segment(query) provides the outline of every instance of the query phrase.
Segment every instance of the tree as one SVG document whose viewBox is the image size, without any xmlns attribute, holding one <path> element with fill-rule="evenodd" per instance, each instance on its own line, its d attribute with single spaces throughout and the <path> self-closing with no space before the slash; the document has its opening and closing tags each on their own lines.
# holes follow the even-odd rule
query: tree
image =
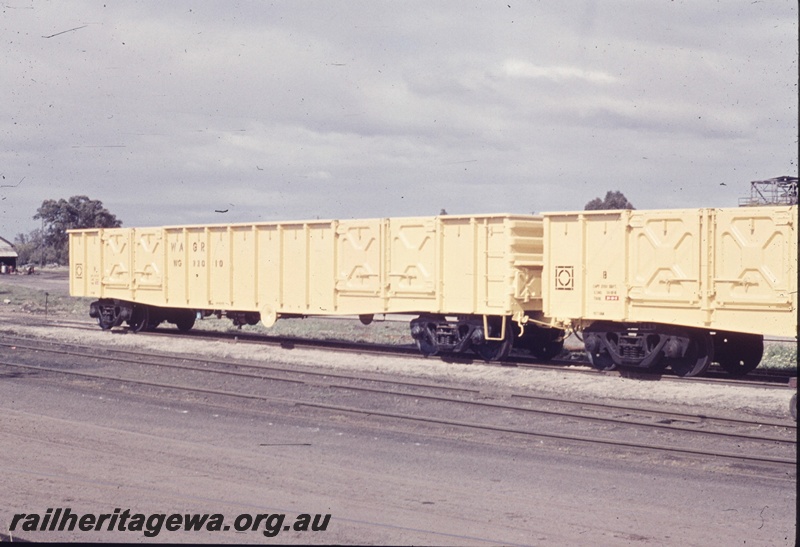
<svg viewBox="0 0 800 547">
<path fill-rule="evenodd" d="M 585 210 L 598 210 L 621 209 L 636 209 L 627 199 L 621 191 L 608 191 L 604 199 L 596 198 L 592 200 L 585 205 Z"/>
<path fill-rule="evenodd" d="M 68 263 L 68 239 L 67 230 L 73 229 L 96 228 L 107 228 L 120 227 L 122 223 L 104 207 L 100 200 L 90 200 L 87 196 L 73 196 L 66 200 L 45 200 L 33 218 L 42 221 L 41 242 L 43 247 L 40 260 L 54 261 L 60 264 Z"/>
<path fill-rule="evenodd" d="M 27 234 L 20 233 L 15 236 L 14 245 L 18 255 L 17 263 L 20 265 L 28 264 L 39 260 L 41 264 L 46 261 L 47 257 L 43 255 L 46 251 L 43 243 L 41 230 L 36 229 Z"/>
</svg>

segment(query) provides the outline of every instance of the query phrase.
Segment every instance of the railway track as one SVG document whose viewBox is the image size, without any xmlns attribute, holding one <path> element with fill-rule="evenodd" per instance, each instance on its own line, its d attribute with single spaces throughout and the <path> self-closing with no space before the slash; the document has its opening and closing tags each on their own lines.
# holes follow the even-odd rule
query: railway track
<svg viewBox="0 0 800 547">
<path fill-rule="evenodd" d="M 554 359 L 546 363 L 524 355 L 512 353 L 510 357 L 501 362 L 486 363 L 478 358 L 447 356 L 441 359 L 451 362 L 467 363 L 476 362 L 489 366 L 514 366 L 542 370 L 555 370 L 572 374 L 621 376 L 649 381 L 684 382 L 695 382 L 722 385 L 734 385 L 785 389 L 791 377 L 796 376 L 796 371 L 757 370 L 742 378 L 732 378 L 714 364 L 703 376 L 679 378 L 669 371 L 661 372 L 638 370 L 623 370 L 597 371 L 583 356 Z M 166 337 L 182 339 L 201 339 L 283 347 L 288 349 L 307 348 L 380 355 L 400 355 L 425 359 L 412 344 L 405 345 L 351 342 L 346 341 L 309 339 L 287 336 L 277 336 L 240 331 L 235 333 L 196 329 L 185 333 L 171 328 L 160 328 L 154 331 L 136 333 L 137 336 Z M 46 324 L 93 332 L 99 329 L 93 321 L 73 321 L 58 319 Z M 123 329 L 114 329 L 114 332 L 127 332 Z M 41 321 L 34 324 L 41 326 Z"/>
<path fill-rule="evenodd" d="M 461 385 L 427 383 L 370 374 L 355 374 L 226 359 L 222 360 L 52 342 L 2 335 L 0 346 L 7 348 L 0 364 L 10 375 L 88 380 L 93 386 L 110 385 L 117 389 L 164 390 L 177 396 L 173 400 L 206 398 L 238 404 L 285 408 L 302 408 L 329 416 L 342 414 L 369 422 L 388 421 L 406 428 L 425 427 L 424 435 L 466 436 L 482 442 L 497 442 L 498 435 L 504 442 L 561 443 L 580 449 L 602 446 L 607 450 L 666 455 L 671 458 L 689 458 L 735 470 L 750 466 L 767 466 L 781 474 L 792 474 L 796 465 L 796 425 L 788 422 L 738 419 L 688 414 L 519 393 L 489 393 Z"/>
</svg>

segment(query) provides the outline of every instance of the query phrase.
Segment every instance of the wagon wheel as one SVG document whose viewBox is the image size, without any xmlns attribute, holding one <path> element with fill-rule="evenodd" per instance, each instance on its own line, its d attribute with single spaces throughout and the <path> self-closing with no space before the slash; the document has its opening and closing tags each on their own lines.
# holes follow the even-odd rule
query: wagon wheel
<svg viewBox="0 0 800 547">
<path fill-rule="evenodd" d="M 159 319 L 155 319 L 151 317 L 148 322 L 146 329 L 146 330 L 150 331 L 154 331 L 159 327 L 162 322 L 163 321 Z"/>
<path fill-rule="evenodd" d="M 119 308 L 116 306 L 99 305 L 97 321 L 99 326 L 102 330 L 109 330 L 118 324 Z"/>
<path fill-rule="evenodd" d="M 597 369 L 601 371 L 614 370 L 617 366 L 606 346 L 601 340 L 604 339 L 608 340 L 609 336 L 607 332 L 601 331 L 589 331 L 587 330 L 584 337 L 585 352 L 593 368 Z"/>
<path fill-rule="evenodd" d="M 415 338 L 415 342 L 419 351 L 425 358 L 437 354 L 439 349 L 429 329 L 425 328 L 422 332 L 420 337 Z"/>
<path fill-rule="evenodd" d="M 110 330 L 114 325 L 116 318 L 109 314 L 105 314 L 101 313 L 97 320 L 99 327 L 103 330 Z"/>
<path fill-rule="evenodd" d="M 511 340 L 504 340 L 502 341 L 488 341 L 481 344 L 472 346 L 473 351 L 486 362 L 501 360 L 508 356 L 511 348 Z"/>
<path fill-rule="evenodd" d="M 175 324 L 179 331 L 184 332 L 190 331 L 195 322 L 195 313 L 191 311 L 189 311 L 180 314 L 176 319 Z"/>
<path fill-rule="evenodd" d="M 682 377 L 691 377 L 699 375 L 706 371 L 713 358 L 713 341 L 710 335 L 704 332 L 689 334 L 689 343 L 685 353 L 682 357 L 669 359 L 670 366 L 675 374 Z"/>
<path fill-rule="evenodd" d="M 598 353 L 586 352 L 592 367 L 602 371 L 607 371 L 614 370 L 617 366 L 610 355 L 605 349 L 601 349 Z"/>
<path fill-rule="evenodd" d="M 726 341 L 722 344 L 718 346 L 716 358 L 720 365 L 730 376 L 735 377 L 743 376 L 755 369 L 759 364 L 763 356 L 763 337 L 759 335 L 735 334 L 725 335 Z"/>
<path fill-rule="evenodd" d="M 130 318 L 128 321 L 129 329 L 133 332 L 139 332 L 145 329 L 149 323 L 149 310 L 147 306 L 143 305 L 134 305 Z"/>
<path fill-rule="evenodd" d="M 472 350 L 485 361 L 488 362 L 501 360 L 507 357 L 510 352 L 513 342 L 510 336 L 506 336 L 505 340 L 498 340 L 486 341 L 480 344 L 472 344 Z"/>
</svg>

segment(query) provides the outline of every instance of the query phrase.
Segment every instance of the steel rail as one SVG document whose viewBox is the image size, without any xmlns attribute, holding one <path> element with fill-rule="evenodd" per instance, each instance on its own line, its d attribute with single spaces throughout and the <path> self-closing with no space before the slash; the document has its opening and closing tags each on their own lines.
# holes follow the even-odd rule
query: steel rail
<svg viewBox="0 0 800 547">
<path fill-rule="evenodd" d="M 776 427 L 796 430 L 797 424 L 760 420 L 756 421 L 701 414 L 691 414 L 649 409 L 626 405 L 587 402 L 578 400 L 510 392 L 506 396 L 513 398 L 596 408 L 609 411 L 626 411 L 652 415 L 663 418 L 693 419 L 707 423 L 714 422 L 721 424 Z M 429 383 L 351 375 L 332 371 L 312 371 L 271 365 L 247 363 L 230 360 L 222 364 L 244 368 L 318 377 L 331 377 L 346 380 L 363 381 L 435 390 L 477 394 L 483 390 L 473 388 L 455 387 Z M 305 384 L 310 382 L 260 374 L 252 375 L 228 371 L 194 367 L 172 363 L 147 363 L 141 360 L 141 356 L 205 363 L 220 362 L 206 358 L 150 352 L 103 348 L 108 353 L 136 356 L 136 358 L 113 357 L 116 361 L 206 372 L 216 372 L 222 374 Z M 94 348 L 80 344 L 45 341 L 45 343 L 82 348 L 92 353 L 79 352 L 62 349 L 44 348 L 0 341 L 0 346 L 11 346 L 60 354 L 98 358 Z M 587 417 L 585 419 L 594 419 L 620 423 L 635 423 L 613 418 Z M 353 390 L 376 391 L 372 389 L 326 384 L 332 387 L 348 388 Z M 384 391 L 392 394 L 407 395 L 400 392 Z M 554 413 L 563 416 L 578 416 L 573 414 Z M 18 337 L 28 343 L 34 339 Z M 521 406 L 509 408 L 522 410 Z M 552 412 L 541 410 L 543 414 Z M 778 440 L 771 438 L 763 440 Z"/>
<path fill-rule="evenodd" d="M 446 358 L 446 362 L 472 363 L 478 361 L 485 366 L 517 366 L 539 370 L 567 371 L 571 374 L 595 374 L 636 378 L 673 382 L 693 382 L 728 385 L 763 387 L 773 389 L 783 389 L 791 376 L 783 373 L 775 374 L 767 374 L 761 372 L 762 377 L 770 377 L 770 381 L 705 376 L 686 378 L 680 378 L 669 373 L 631 369 L 600 371 L 593 368 L 588 362 L 564 359 L 555 359 L 547 363 L 523 356 L 516 355 L 501 362 L 488 363 L 468 355 L 461 356 L 453 355 Z M 176 330 L 160 329 L 158 331 L 138 332 L 136 336 L 174 337 L 225 340 L 231 340 L 242 343 L 283 347 L 292 349 L 300 347 L 367 354 L 412 356 L 424 359 L 414 347 L 382 344 L 308 339 L 293 337 L 251 333 L 238 333 L 198 330 L 180 333 Z M 94 332 L 98 332 L 97 328 L 91 326 L 86 322 L 65 322 L 72 328 Z M 128 332 L 126 328 L 110 332 Z M 583 368 L 574 368 L 578 364 Z"/>
<path fill-rule="evenodd" d="M 48 367 L 7 362 L 3 360 L 0 364 L 5 366 L 101 380 L 106 380 L 152 387 L 262 401 L 342 412 L 346 412 L 370 416 L 379 416 L 410 421 L 521 435 L 538 438 L 545 438 L 629 448 L 652 450 L 664 452 L 716 457 L 762 463 L 797 466 L 796 459 L 773 457 L 752 456 L 727 452 L 714 452 L 682 447 L 675 447 L 651 444 L 645 444 L 591 437 L 539 432 L 515 428 L 453 420 L 448 420 L 431 417 L 379 411 L 374 409 L 361 409 L 353 407 L 308 402 L 294 399 L 212 389 L 150 381 L 115 377 L 86 372 L 70 371 Z"/>
<path fill-rule="evenodd" d="M 399 392 L 391 390 L 330 383 L 326 383 L 325 387 L 354 391 L 406 397 L 495 409 L 577 419 L 589 421 L 631 425 L 653 429 L 669 430 L 695 434 L 756 441 L 796 444 L 796 440 L 789 440 L 779 437 L 694 429 L 690 427 L 675 424 L 653 423 L 630 419 L 625 419 L 603 416 L 591 416 L 550 410 L 536 409 L 492 402 L 458 399 L 427 394 Z M 140 365 L 187 370 L 206 373 L 265 380 L 265 379 L 300 384 L 310 384 L 307 381 L 271 376 L 204 367 L 196 367 L 173 363 L 147 362 L 140 359 L 113 357 L 115 361 Z M 97 354 L 64 350 L 51 349 L 29 346 L 17 345 L 13 347 L 58 354 L 71 355 L 86 358 L 97 358 Z M 366 379 L 362 377 L 340 376 L 337 377 L 360 381 L 376 381 L 389 384 L 429 388 L 440 390 L 442 386 L 384 380 Z M 223 363 L 231 366 L 246 367 L 261 370 L 271 368 L 254 365 L 244 365 L 237 363 Z M 675 414 L 644 409 L 642 413 L 660 416 Z M 555 402 L 587 406 L 593 405 L 579 402 L 571 403 L 561 400 Z M 475 393 L 479 390 L 466 390 L 455 388 L 459 391 Z M 153 357 L 152 353 L 141 353 L 135 354 L 149 357 Z M 750 425 L 766 425 L 759 422 L 746 422 Z M 641 410 L 628 407 L 624 410 L 639 412 Z M 324 373 L 313 373 L 313 375 L 330 376 Z M 299 374 L 305 373 L 292 370 L 287 372 Z M 202 359 L 191 359 L 202 362 L 210 362 Z M 776 427 L 790 428 L 781 424 Z M 717 419 L 719 423 L 728 419 Z M 3 362 L 7 366 L 15 365 Z M 452 387 L 444 389 L 452 391 Z M 741 424 L 741 420 L 734 422 Z"/>
</svg>

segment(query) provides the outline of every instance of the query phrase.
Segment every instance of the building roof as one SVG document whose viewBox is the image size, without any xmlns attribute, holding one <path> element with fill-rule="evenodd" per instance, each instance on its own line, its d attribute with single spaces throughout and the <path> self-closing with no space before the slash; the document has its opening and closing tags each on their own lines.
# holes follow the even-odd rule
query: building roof
<svg viewBox="0 0 800 547">
<path fill-rule="evenodd" d="M 19 257 L 13 245 L 8 241 L 1 237 L 0 238 L 0 257 L 7 258 L 14 258 Z"/>
</svg>

